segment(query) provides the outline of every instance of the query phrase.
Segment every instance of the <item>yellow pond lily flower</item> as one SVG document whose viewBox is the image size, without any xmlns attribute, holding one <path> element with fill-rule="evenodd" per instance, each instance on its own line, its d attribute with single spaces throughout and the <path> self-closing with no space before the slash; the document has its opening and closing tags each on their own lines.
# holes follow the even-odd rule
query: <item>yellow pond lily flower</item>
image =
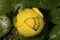
<svg viewBox="0 0 60 40">
<path fill-rule="evenodd" d="M 40 33 L 42 30 L 44 26 L 44 17 L 42 13 L 36 8 L 32 8 L 32 9 L 27 8 L 21 11 L 17 14 L 16 19 L 17 21 L 15 25 L 19 33 L 20 34 L 26 37 L 29 37 L 34 36 Z"/>
</svg>

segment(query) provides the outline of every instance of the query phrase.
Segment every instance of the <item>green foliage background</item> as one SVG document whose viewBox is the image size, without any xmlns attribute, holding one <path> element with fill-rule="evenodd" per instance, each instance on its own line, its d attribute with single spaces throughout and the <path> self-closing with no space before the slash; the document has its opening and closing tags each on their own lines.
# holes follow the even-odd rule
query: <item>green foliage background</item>
<svg viewBox="0 0 60 40">
<path fill-rule="evenodd" d="M 11 39 L 11 40 L 60 40 L 60 0 L 0 0 L 0 15 L 6 15 L 7 17 L 9 17 L 10 20 L 11 20 L 11 25 L 13 25 L 11 28 L 11 30 L 6 35 L 3 36 L 0 35 L 1 37 L 0 40 L 4 40 L 5 39 L 5 40 L 8 40 Z M 44 29 L 42 30 L 41 34 L 37 35 L 36 37 L 30 37 L 30 38 L 26 38 L 26 37 L 24 37 L 18 34 L 18 32 L 14 26 L 13 24 L 13 19 L 19 11 L 23 10 L 24 8 L 33 8 L 33 7 L 37 7 L 43 14 L 44 15 L 45 25 Z M 6 29 L 9 30 L 9 29 Z M 17 34 L 16 31 L 17 31 Z M 15 29 L 13 30 L 13 29 Z M 1 24 L 0 25 L 1 25 Z M 13 33 L 14 32 L 14 33 Z M 13 35 L 14 34 L 14 35 Z M 11 38 L 12 37 L 12 38 Z"/>
</svg>

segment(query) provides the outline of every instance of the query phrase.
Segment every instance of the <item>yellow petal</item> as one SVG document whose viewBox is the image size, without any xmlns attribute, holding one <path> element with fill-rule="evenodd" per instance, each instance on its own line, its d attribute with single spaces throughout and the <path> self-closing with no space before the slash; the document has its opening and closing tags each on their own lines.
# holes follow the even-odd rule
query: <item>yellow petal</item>
<svg viewBox="0 0 60 40">
<path fill-rule="evenodd" d="M 36 8 L 33 8 L 34 12 L 35 12 L 43 18 L 43 14 Z"/>
</svg>

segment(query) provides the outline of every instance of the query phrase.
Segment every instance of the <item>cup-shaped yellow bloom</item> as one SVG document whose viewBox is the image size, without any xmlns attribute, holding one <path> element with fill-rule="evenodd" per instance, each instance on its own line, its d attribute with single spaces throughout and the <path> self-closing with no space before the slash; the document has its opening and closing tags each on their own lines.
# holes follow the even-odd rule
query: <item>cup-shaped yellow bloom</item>
<svg viewBox="0 0 60 40">
<path fill-rule="evenodd" d="M 33 9 L 26 8 L 28 9 L 25 9 L 17 14 L 16 19 L 17 21 L 15 25 L 17 29 L 20 34 L 26 37 L 29 37 L 34 36 L 40 33 L 42 30 L 44 26 L 44 19 L 42 18 L 44 18 L 42 13 L 36 8 L 31 8 Z"/>
</svg>

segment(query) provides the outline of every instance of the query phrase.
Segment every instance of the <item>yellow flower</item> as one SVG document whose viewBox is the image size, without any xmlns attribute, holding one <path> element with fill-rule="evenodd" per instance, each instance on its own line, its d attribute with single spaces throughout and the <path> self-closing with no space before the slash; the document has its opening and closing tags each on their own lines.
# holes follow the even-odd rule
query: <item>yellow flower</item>
<svg viewBox="0 0 60 40">
<path fill-rule="evenodd" d="M 16 16 L 17 21 L 15 25 L 17 29 L 20 34 L 26 37 L 29 37 L 34 36 L 40 33 L 42 30 L 44 26 L 44 18 L 43 20 L 44 17 L 42 13 L 36 8 L 31 8 L 33 9 L 26 8 L 28 9 L 25 9 L 17 14 L 17 18 Z"/>
</svg>

